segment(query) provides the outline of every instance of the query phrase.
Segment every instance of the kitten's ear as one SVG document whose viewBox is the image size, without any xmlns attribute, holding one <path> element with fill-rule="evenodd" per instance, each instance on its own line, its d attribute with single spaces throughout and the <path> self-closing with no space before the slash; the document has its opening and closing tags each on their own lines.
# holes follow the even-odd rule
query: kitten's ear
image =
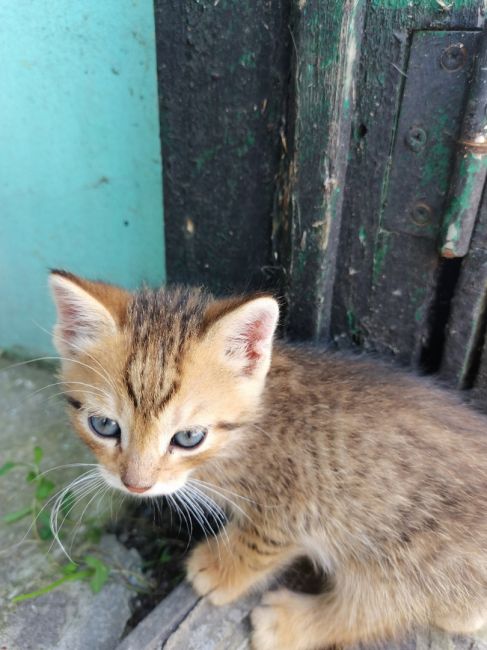
<svg viewBox="0 0 487 650">
<path fill-rule="evenodd" d="M 269 296 L 261 296 L 247 301 L 229 310 L 223 301 L 222 315 L 209 327 L 208 334 L 218 349 L 220 357 L 225 364 L 231 367 L 235 374 L 248 377 L 267 373 L 270 364 L 273 338 L 279 316 L 279 309 L 277 301 Z M 229 301 L 230 307 L 233 301 Z"/>
<path fill-rule="evenodd" d="M 103 336 L 116 333 L 120 313 L 128 299 L 128 293 L 116 287 L 112 287 L 103 283 L 91 282 L 62 271 L 51 271 L 49 282 L 53 297 L 57 310 L 57 323 L 54 329 L 53 341 L 58 351 L 64 355 L 82 351 Z"/>
</svg>

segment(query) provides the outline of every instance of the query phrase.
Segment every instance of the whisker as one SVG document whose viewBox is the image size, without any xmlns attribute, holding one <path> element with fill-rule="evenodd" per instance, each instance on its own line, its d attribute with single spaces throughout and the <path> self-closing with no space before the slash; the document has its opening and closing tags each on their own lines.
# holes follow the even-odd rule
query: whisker
<svg viewBox="0 0 487 650">
<path fill-rule="evenodd" d="M 95 491 L 95 492 L 91 498 L 90 498 L 85 506 L 73 531 L 73 539 L 71 544 L 71 548 L 75 540 L 80 528 L 82 524 L 82 520 L 86 512 L 90 505 L 99 494 L 98 491 Z M 98 487 L 99 486 L 96 486 L 96 490 Z"/>
<path fill-rule="evenodd" d="M 103 380 L 108 382 L 106 378 L 97 370 L 88 364 L 72 358 L 57 356 L 45 356 L 43 357 L 39 357 L 29 360 L 12 364 L 2 369 L 1 368 L 2 372 L 18 367 L 41 361 L 51 360 L 60 361 L 66 361 L 78 364 L 89 369 L 100 376 Z M 112 384 L 112 388 L 116 389 L 115 388 Z"/>
<path fill-rule="evenodd" d="M 238 511 L 247 519 L 252 523 L 252 521 L 248 514 L 237 504 L 232 500 L 228 497 L 224 495 L 215 488 L 211 487 L 205 483 L 204 488 L 214 493 L 223 499 L 227 501 Z M 198 486 L 193 484 L 193 479 L 188 479 L 187 483 L 191 484 L 194 490 L 195 490 L 201 494 L 204 494 L 199 488 Z"/>
<path fill-rule="evenodd" d="M 178 492 L 185 492 L 186 496 L 189 500 L 192 506 L 193 513 L 197 511 L 214 537 L 217 544 L 219 556 L 221 560 L 221 554 L 218 536 L 216 532 L 211 524 L 208 519 L 205 512 L 197 502 L 193 494 L 191 499 L 191 494 L 186 491 L 188 486 L 186 485 Z M 203 530 L 208 543 L 210 542 L 206 536 L 205 528 L 203 525 Z"/>
<path fill-rule="evenodd" d="M 46 501 L 40 509 L 36 516 L 34 517 L 27 530 L 20 541 L 15 544 L 7 549 L 0 550 L 0 555 L 10 553 L 12 549 L 18 547 L 25 541 L 27 537 L 33 529 L 43 511 L 62 493 L 66 491 L 71 487 L 74 481 L 67 486 L 59 490 Z M 89 476 L 94 470 L 89 470 L 78 477 L 74 480 L 77 481 L 88 480 Z"/>
<path fill-rule="evenodd" d="M 51 514 L 51 529 L 54 538 L 48 550 L 49 553 L 57 540 L 55 535 L 59 536 L 62 528 L 66 520 L 74 509 L 79 503 L 84 498 L 94 490 L 98 488 L 102 484 L 103 480 L 101 482 L 93 476 L 93 482 L 88 482 L 88 485 L 84 486 L 82 485 L 78 487 L 78 491 L 75 492 L 73 502 L 65 512 L 61 523 L 58 523 L 58 519 L 62 504 L 62 500 L 53 507 Z"/>
<path fill-rule="evenodd" d="M 61 549 L 71 562 L 72 560 L 61 541 L 59 536 L 58 517 L 60 508 L 65 497 L 69 492 L 74 490 L 80 483 L 80 479 L 76 479 L 69 484 L 68 484 L 57 498 L 51 512 L 50 521 L 51 529 L 54 539 L 59 545 Z M 97 482 L 96 477 L 100 473 L 98 468 L 95 470 L 91 470 L 91 475 L 84 477 L 85 482 L 95 481 L 95 486 Z M 93 483 L 90 487 L 94 488 Z"/>
<path fill-rule="evenodd" d="M 68 344 L 84 354 L 90 358 L 99 366 L 103 373 L 106 380 L 116 392 L 116 386 L 112 382 L 111 378 L 106 368 L 102 365 L 100 361 L 98 360 L 92 355 L 85 350 L 83 350 L 80 346 L 76 344 L 71 341 L 67 341 L 66 337 L 58 337 L 63 341 Z M 52 338 L 53 333 L 48 330 L 40 325 L 40 324 L 33 320 L 32 322 L 40 329 L 46 333 Z"/>
<path fill-rule="evenodd" d="M 54 382 L 42 387 L 31 393 L 25 399 L 29 399 L 37 394 L 49 388 L 60 385 L 64 384 L 81 385 L 89 388 L 101 395 L 106 396 L 109 400 L 111 397 L 107 392 L 102 389 L 92 385 L 84 382 L 72 381 L 60 381 L 58 382 Z M 79 392 L 85 392 L 80 390 L 79 388 Z"/>
<path fill-rule="evenodd" d="M 179 523 L 179 531 L 179 535 L 181 531 L 182 521 L 181 516 L 180 509 L 177 503 L 173 497 L 173 495 L 168 494 L 167 497 L 168 501 L 173 507 L 175 511 L 178 515 Z"/>
<path fill-rule="evenodd" d="M 181 506 L 184 507 L 185 510 L 188 517 L 189 525 L 187 528 L 188 530 L 188 534 L 189 534 L 191 538 L 193 533 L 193 528 L 191 514 L 191 509 L 190 507 L 188 511 L 188 505 L 184 497 L 184 494 L 180 493 L 182 492 L 181 490 L 179 494 L 174 495 L 176 499 L 179 498 Z"/>
<path fill-rule="evenodd" d="M 71 393 L 78 392 L 82 392 L 83 395 L 92 395 L 99 398 L 100 394 L 93 391 L 84 390 L 78 389 L 74 389 Z M 69 391 L 60 391 L 48 397 L 47 401 L 49 401 L 53 399 L 62 395 L 69 395 Z"/>
<path fill-rule="evenodd" d="M 211 497 L 194 491 L 194 486 L 186 485 L 185 488 L 189 491 L 193 498 L 195 504 L 197 504 L 200 509 L 207 509 L 209 514 L 216 520 L 220 530 L 215 534 L 220 536 L 229 549 L 230 547 L 230 543 L 227 532 L 224 525 L 227 523 L 227 518 L 224 511 L 221 508 Z M 226 539 L 223 539 L 224 535 Z"/>
<path fill-rule="evenodd" d="M 178 499 L 178 495 L 174 492 L 174 498 L 177 502 L 181 510 L 181 514 L 184 520 L 184 523 L 186 527 L 186 530 L 189 536 L 189 534 L 190 524 L 187 518 L 188 510 L 184 511 L 183 508 L 184 503 L 183 503 Z"/>
<path fill-rule="evenodd" d="M 98 467 L 98 463 L 73 463 L 69 464 L 59 465 L 48 469 L 38 474 L 39 477 L 47 474 L 53 471 L 61 469 L 80 467 Z"/>
<path fill-rule="evenodd" d="M 184 519 L 186 526 L 188 535 L 191 537 L 192 535 L 192 522 L 185 503 L 184 500 L 179 501 L 179 503 L 181 507 L 181 513 Z M 175 500 L 178 500 L 178 496 L 182 496 L 175 493 L 174 496 Z"/>
<path fill-rule="evenodd" d="M 193 504 L 191 504 L 191 512 L 192 512 L 194 516 L 202 530 L 205 536 L 206 541 L 209 545 L 209 539 L 207 535 L 205 524 L 202 518 L 198 512 L 192 507 Z M 180 496 L 184 489 L 184 487 L 178 491 L 179 495 Z"/>
<path fill-rule="evenodd" d="M 191 478 L 190 481 L 193 483 L 197 483 L 203 486 L 206 486 L 226 492 L 236 497 L 257 505 L 263 505 L 251 498 L 241 495 L 221 486 L 216 486 L 210 483 L 195 478 Z M 265 507 L 267 506 L 262 506 Z"/>
</svg>

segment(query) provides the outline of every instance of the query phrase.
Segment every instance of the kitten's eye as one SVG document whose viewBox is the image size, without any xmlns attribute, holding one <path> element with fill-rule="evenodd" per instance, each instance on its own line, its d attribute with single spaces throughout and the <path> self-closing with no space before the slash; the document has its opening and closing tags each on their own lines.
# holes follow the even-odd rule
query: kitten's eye
<svg viewBox="0 0 487 650">
<path fill-rule="evenodd" d="M 119 437 L 121 433 L 120 426 L 116 421 L 105 417 L 91 416 L 87 419 L 91 430 L 98 435 L 105 437 Z"/>
<path fill-rule="evenodd" d="M 205 438 L 207 433 L 207 429 L 200 427 L 196 427 L 194 428 L 180 431 L 175 434 L 171 440 L 171 444 L 183 448 L 194 448 L 200 444 Z"/>
</svg>

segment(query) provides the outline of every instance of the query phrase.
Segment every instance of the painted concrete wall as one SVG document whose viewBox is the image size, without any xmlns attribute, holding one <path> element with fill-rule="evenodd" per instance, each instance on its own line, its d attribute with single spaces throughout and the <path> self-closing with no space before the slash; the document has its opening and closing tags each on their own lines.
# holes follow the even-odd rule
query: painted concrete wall
<svg viewBox="0 0 487 650">
<path fill-rule="evenodd" d="M 34 354 L 51 351 L 48 335 L 43 330 L 53 326 L 54 313 L 46 286 L 47 269 L 52 266 L 133 287 L 143 281 L 159 284 L 164 278 L 163 219 L 153 9 L 152 0 L 3 0 L 0 4 L 0 61 L 0 347 L 10 349 L 17 347 Z"/>
</svg>

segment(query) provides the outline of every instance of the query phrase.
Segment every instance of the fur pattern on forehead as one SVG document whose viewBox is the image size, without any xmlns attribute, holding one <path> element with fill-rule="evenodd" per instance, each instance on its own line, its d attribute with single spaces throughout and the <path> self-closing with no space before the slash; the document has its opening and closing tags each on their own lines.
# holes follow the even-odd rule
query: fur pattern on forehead
<svg viewBox="0 0 487 650">
<path fill-rule="evenodd" d="M 135 408 L 141 413 L 149 414 L 159 412 L 177 391 L 179 387 L 181 365 L 183 354 L 188 342 L 199 335 L 206 308 L 211 299 L 210 295 L 198 289 L 175 287 L 168 289 L 151 290 L 147 288 L 135 293 L 128 309 L 126 329 L 129 334 L 130 348 L 124 372 L 124 381 L 129 396 Z"/>
</svg>

